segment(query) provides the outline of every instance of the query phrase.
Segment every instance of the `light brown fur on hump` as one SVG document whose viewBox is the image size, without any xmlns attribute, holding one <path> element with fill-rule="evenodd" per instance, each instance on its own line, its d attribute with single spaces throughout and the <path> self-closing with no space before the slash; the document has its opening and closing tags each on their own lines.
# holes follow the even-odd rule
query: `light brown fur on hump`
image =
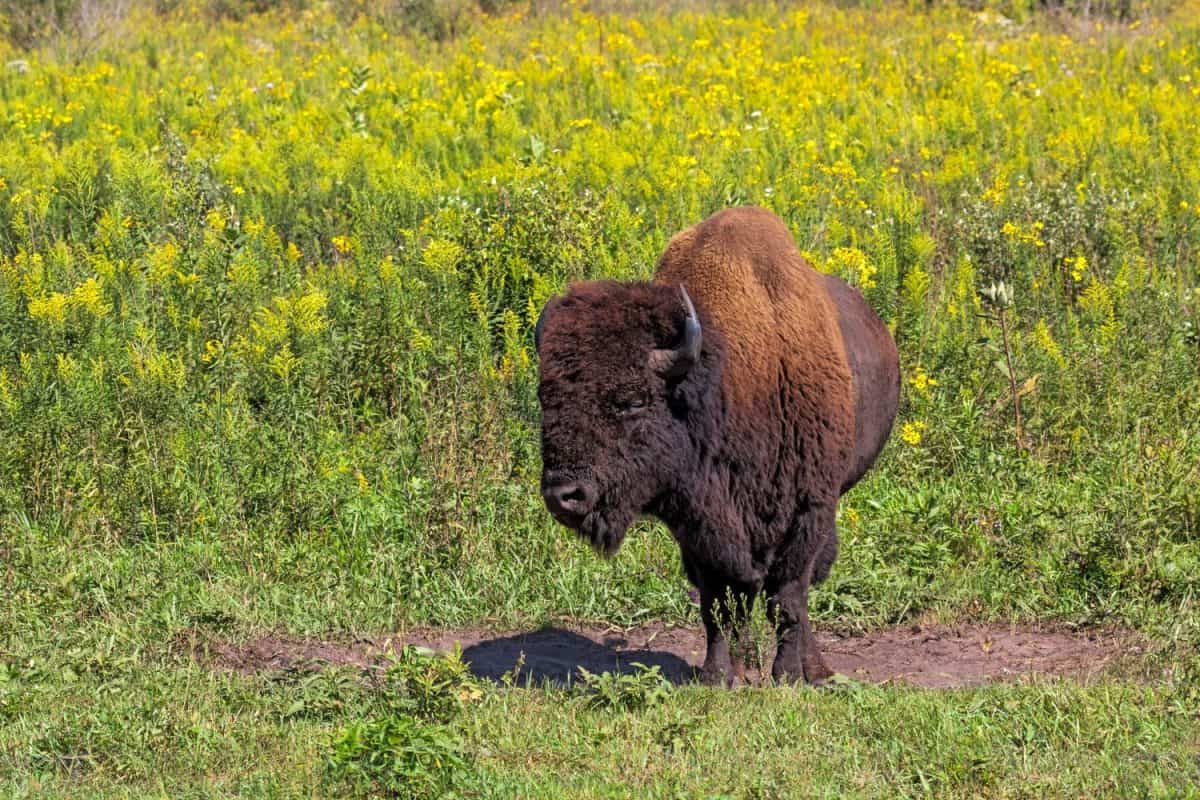
<svg viewBox="0 0 1200 800">
<path fill-rule="evenodd" d="M 799 383 L 807 407 L 794 410 L 831 428 L 839 450 L 847 445 L 853 429 L 853 388 L 851 374 L 837 322 L 836 310 L 820 275 L 802 258 L 785 223 L 770 211 L 752 206 L 724 210 L 673 237 L 659 261 L 655 282 L 683 286 L 725 336 L 728 352 L 722 383 L 728 402 L 742 413 L 757 413 L 779 393 L 784 370 L 791 383 Z"/>
</svg>

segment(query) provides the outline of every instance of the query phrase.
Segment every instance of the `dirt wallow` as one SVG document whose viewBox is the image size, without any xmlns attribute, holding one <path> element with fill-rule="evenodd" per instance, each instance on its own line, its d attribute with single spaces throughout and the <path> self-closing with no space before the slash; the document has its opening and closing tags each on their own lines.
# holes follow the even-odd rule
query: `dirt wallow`
<svg viewBox="0 0 1200 800">
<path fill-rule="evenodd" d="M 704 640 L 698 630 L 646 625 L 630 629 L 591 627 L 549 627 L 534 631 L 502 633 L 481 629 L 420 629 L 393 636 L 338 641 L 266 636 L 239 642 L 199 635 L 189 648 L 197 659 L 213 667 L 247 673 L 337 665 L 372 666 L 407 644 L 442 651 L 461 646 L 463 659 L 479 677 L 495 680 L 515 674 L 518 685 L 567 684 L 577 679 L 580 666 L 591 672 L 633 671 L 636 665 L 657 666 L 668 679 L 678 684 L 692 680 L 704 654 Z M 965 624 L 957 625 L 904 625 L 860 635 L 819 634 L 821 645 L 833 670 L 855 680 L 872 683 L 902 682 L 921 687 L 943 689 L 1043 677 L 1065 677 L 1086 682 L 1138 659 L 1145 650 L 1132 634 L 1114 629 L 1070 630 L 997 624 Z"/>
</svg>

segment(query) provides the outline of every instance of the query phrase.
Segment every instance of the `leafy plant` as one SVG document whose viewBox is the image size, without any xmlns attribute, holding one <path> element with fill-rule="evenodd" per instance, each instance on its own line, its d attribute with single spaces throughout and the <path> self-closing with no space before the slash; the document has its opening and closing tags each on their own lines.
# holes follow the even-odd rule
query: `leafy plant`
<svg viewBox="0 0 1200 800">
<path fill-rule="evenodd" d="M 1014 297 L 1012 287 L 1001 281 L 981 290 L 980 294 L 989 307 L 994 310 L 994 318 L 1000 329 L 1003 361 L 997 363 L 1008 381 L 1014 417 L 1015 440 L 1018 447 L 1025 447 L 1024 443 L 1020 402 L 1021 396 L 1035 384 L 1036 376 L 1023 387 L 1026 391 L 1018 388 L 1009 333 L 1009 323 L 1007 315 L 1013 305 Z"/>
<path fill-rule="evenodd" d="M 659 705 L 671 696 L 672 686 L 662 675 L 659 666 L 648 667 L 642 663 L 634 662 L 632 672 L 615 672 L 593 673 L 580 666 L 578 670 L 581 678 L 581 687 L 585 694 L 585 707 L 594 710 L 604 709 L 627 711 L 640 711 Z"/>
<path fill-rule="evenodd" d="M 361 795 L 381 793 L 389 796 L 419 800 L 442 797 L 469 774 L 470 763 L 457 737 L 448 728 L 401 715 L 365 722 L 356 722 L 343 729 L 335 739 L 326 761 L 326 775 L 333 781 L 345 784 Z"/>
<path fill-rule="evenodd" d="M 482 687 L 470 672 L 469 665 L 463 662 L 459 648 L 440 655 L 413 646 L 405 646 L 384 669 L 380 690 L 384 704 L 392 714 L 409 714 L 427 721 L 449 722 L 465 708 L 483 697 Z"/>
<path fill-rule="evenodd" d="M 321 669 L 302 672 L 294 682 L 292 690 L 294 698 L 283 714 L 288 718 L 306 718 L 329 719 L 345 712 L 347 708 L 361 699 L 364 694 L 359 671 L 344 667 L 327 667 Z"/>
</svg>

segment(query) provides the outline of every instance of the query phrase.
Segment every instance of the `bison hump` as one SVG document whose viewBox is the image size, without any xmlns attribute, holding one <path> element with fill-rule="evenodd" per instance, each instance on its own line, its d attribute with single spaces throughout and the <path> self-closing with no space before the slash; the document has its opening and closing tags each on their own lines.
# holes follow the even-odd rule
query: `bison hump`
<svg viewBox="0 0 1200 800">
<path fill-rule="evenodd" d="M 729 405 L 758 416 L 771 411 L 814 415 L 827 427 L 840 416 L 852 427 L 853 392 L 847 359 L 837 322 L 836 311 L 822 277 L 802 258 L 785 223 L 771 211 L 753 206 L 725 209 L 674 236 L 659 261 L 655 282 L 686 286 L 706 325 L 715 325 L 724 335 L 728 350 L 721 380 Z M 802 408 L 779 408 L 789 388 L 780 384 L 784 380 L 798 384 Z"/>
</svg>

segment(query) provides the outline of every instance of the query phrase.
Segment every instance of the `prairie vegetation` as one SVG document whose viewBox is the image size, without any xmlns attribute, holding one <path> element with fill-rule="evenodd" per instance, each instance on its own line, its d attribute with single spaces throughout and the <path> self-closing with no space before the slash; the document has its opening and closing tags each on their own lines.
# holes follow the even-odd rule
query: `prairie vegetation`
<svg viewBox="0 0 1200 800">
<path fill-rule="evenodd" d="M 421 742 L 439 766 L 412 760 L 413 782 L 466 796 L 617 796 L 631 779 L 652 796 L 1194 796 L 1200 777 L 1200 608 L 1200 9 L 1193 3 L 1086 15 L 997 7 L 818 4 L 643 7 L 408 4 L 129 6 L 87 38 L 53 33 L 82 19 L 69 3 L 49 22 L 16 2 L 4 6 L 0 64 L 0 776 L 13 796 L 308 796 L 389 784 L 355 759 Z M 762 204 L 782 215 L 813 263 L 858 285 L 895 332 L 905 377 L 902 417 L 879 465 L 842 505 L 842 557 L 812 604 L 820 629 L 860 630 L 905 622 L 978 620 L 1133 628 L 1149 644 L 1140 672 L 1085 686 L 1060 681 L 935 694 L 892 686 L 838 692 L 665 690 L 653 675 L 594 678 L 591 684 L 635 703 L 574 701 L 568 689 L 534 692 L 444 682 L 454 715 L 398 714 L 389 682 L 336 669 L 253 676 L 212 671 L 192 659 L 192 645 L 209 637 L 378 635 L 415 626 L 697 622 L 670 537 L 647 523 L 606 563 L 551 522 L 538 497 L 537 366 L 529 331 L 544 300 L 574 278 L 646 278 L 669 235 L 724 205 Z M 441 773 L 440 751 L 466 778 Z"/>
</svg>

